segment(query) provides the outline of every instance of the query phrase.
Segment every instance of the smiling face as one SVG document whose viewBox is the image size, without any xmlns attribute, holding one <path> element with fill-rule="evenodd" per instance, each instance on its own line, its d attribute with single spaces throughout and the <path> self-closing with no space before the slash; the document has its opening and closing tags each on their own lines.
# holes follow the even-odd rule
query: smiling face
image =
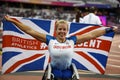
<svg viewBox="0 0 120 80">
<path fill-rule="evenodd" d="M 61 20 L 57 22 L 56 25 L 56 37 L 59 42 L 64 42 L 66 40 L 66 36 L 68 31 L 68 25 L 66 21 L 62 20 Z"/>
</svg>

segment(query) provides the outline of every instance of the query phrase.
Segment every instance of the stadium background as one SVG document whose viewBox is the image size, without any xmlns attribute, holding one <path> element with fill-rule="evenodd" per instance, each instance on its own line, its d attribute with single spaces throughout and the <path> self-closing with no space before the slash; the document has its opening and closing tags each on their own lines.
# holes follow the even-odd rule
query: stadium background
<svg viewBox="0 0 120 80">
<path fill-rule="evenodd" d="M 12 16 L 24 17 L 29 18 L 33 18 L 40 19 L 38 18 L 45 19 L 64 19 L 71 22 L 75 17 L 77 9 L 78 10 L 85 10 L 86 7 L 95 6 L 99 9 L 99 11 L 98 15 L 106 16 L 107 20 L 107 25 L 105 26 L 118 26 L 118 30 L 116 34 L 115 35 L 114 40 L 113 40 L 109 56 L 105 75 L 101 75 L 86 71 L 79 71 L 81 79 L 80 80 L 118 80 L 120 79 L 120 61 L 119 63 L 120 57 L 120 19 L 120 0 L 0 0 L 0 25 L 2 25 L 1 22 L 2 20 L 4 15 L 8 14 Z M 25 79 L 34 80 L 41 80 L 41 77 L 43 72 L 41 71 L 29 72 L 17 73 L 5 75 L 0 75 L 0 80 L 27 80 Z M 0 27 L 0 49 L 2 52 L 2 27 Z M 1 54 L 0 56 L 0 71 L 2 67 L 1 60 Z"/>
</svg>

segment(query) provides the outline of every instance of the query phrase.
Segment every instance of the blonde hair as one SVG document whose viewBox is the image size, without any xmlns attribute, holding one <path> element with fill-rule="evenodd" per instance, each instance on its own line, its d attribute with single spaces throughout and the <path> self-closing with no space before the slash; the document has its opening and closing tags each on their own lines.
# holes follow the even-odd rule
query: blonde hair
<svg viewBox="0 0 120 80">
<path fill-rule="evenodd" d="M 57 20 L 55 26 L 57 30 L 58 25 L 61 23 L 65 23 L 67 26 L 68 29 L 68 22 L 64 20 Z"/>
</svg>

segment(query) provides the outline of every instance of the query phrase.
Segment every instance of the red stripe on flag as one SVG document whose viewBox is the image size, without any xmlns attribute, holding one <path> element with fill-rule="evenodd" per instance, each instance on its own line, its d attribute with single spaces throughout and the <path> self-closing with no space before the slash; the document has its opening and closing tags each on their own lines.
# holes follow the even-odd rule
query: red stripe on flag
<svg viewBox="0 0 120 80">
<path fill-rule="evenodd" d="M 95 61 L 90 57 L 84 53 L 82 52 L 77 52 L 76 50 L 77 53 L 86 59 L 91 63 L 99 70 L 101 74 L 104 74 L 105 72 L 97 62 Z"/>
<path fill-rule="evenodd" d="M 99 50 L 97 49 L 109 52 L 111 44 L 111 41 L 104 40 L 98 39 L 92 39 L 90 40 L 80 44 L 75 45 L 75 48 L 85 48 L 96 49 Z"/>
<path fill-rule="evenodd" d="M 81 35 L 88 32 L 101 27 L 102 26 L 93 26 L 88 28 L 84 30 L 82 30 L 82 31 L 75 34 L 73 35 Z"/>
<path fill-rule="evenodd" d="M 57 21 L 55 21 L 55 25 L 53 26 L 55 26 L 53 36 L 56 36 L 56 25 Z"/>
<path fill-rule="evenodd" d="M 6 70 L 4 74 L 10 73 L 11 72 L 15 69 L 20 65 L 27 62 L 31 61 L 43 55 L 44 54 L 36 54 L 28 58 L 26 58 L 22 60 L 18 61 L 7 70 Z"/>
<path fill-rule="evenodd" d="M 18 37 L 16 36 L 7 35 L 3 36 L 3 43 L 2 47 L 4 48 L 5 47 L 13 47 L 20 48 L 28 50 L 45 50 L 49 47 L 45 46 L 41 45 L 41 42 L 35 39 L 34 40 L 32 39 L 27 39 Z M 43 46 L 44 48 L 41 47 Z"/>
</svg>

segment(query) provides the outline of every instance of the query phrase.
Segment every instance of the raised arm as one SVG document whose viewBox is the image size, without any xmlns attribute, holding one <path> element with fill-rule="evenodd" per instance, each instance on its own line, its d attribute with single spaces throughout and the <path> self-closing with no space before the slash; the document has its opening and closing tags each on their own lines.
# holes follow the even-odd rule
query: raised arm
<svg viewBox="0 0 120 80">
<path fill-rule="evenodd" d="M 26 33 L 30 35 L 40 41 L 45 42 L 46 42 L 46 34 L 43 34 L 34 30 L 28 26 L 23 24 L 15 19 L 16 18 L 10 18 L 9 16 L 5 16 L 5 19 L 10 22 L 14 23 L 17 27 Z"/>
<path fill-rule="evenodd" d="M 102 30 L 98 30 L 92 31 L 82 35 L 78 35 L 76 36 L 77 38 L 77 44 L 84 42 L 97 37 L 101 36 L 105 34 L 113 31 L 116 32 L 118 28 L 119 27 L 114 27 L 110 28 L 106 28 Z"/>
</svg>

